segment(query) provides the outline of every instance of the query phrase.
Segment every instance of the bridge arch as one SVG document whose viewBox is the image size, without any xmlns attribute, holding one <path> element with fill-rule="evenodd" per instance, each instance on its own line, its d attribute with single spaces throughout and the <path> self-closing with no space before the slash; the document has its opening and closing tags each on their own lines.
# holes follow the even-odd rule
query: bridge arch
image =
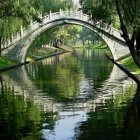
<svg viewBox="0 0 140 140">
<path fill-rule="evenodd" d="M 83 15 L 81 16 L 85 16 L 84 18 L 82 17 L 82 19 L 80 14 L 80 18 L 76 16 L 74 15 L 76 14 L 70 15 L 71 14 L 60 17 L 62 16 L 59 15 L 58 17 L 55 17 L 46 22 L 46 17 L 43 17 L 42 20 L 42 24 L 35 25 L 39 27 L 29 36 L 29 37 L 24 43 L 20 51 L 21 52 L 17 54 L 17 60 L 22 63 L 24 63 L 26 58 L 26 53 L 27 55 L 28 50 L 33 42 L 37 37 L 48 29 L 53 27 L 65 24 L 74 24 L 78 25 L 83 26 L 93 31 L 99 35 L 107 44 L 115 60 L 119 59 L 123 55 L 128 54 L 129 52 L 128 48 L 127 48 L 125 43 L 121 37 L 120 38 L 120 33 L 115 30 L 112 30 L 112 28 L 108 29 L 107 27 L 103 28 L 99 25 L 100 23 L 98 25 L 91 22 L 87 16 Z M 114 35 L 114 33 L 116 34 L 117 32 L 117 35 Z M 108 31 L 109 30 L 111 31 Z"/>
</svg>

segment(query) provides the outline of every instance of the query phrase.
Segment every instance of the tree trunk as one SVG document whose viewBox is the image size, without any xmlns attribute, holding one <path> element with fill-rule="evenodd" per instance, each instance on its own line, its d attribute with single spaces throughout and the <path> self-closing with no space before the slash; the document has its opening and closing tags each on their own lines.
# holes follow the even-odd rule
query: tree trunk
<svg viewBox="0 0 140 140">
<path fill-rule="evenodd" d="M 95 43 L 93 39 L 92 41 L 92 45 L 96 44 Z"/>
<path fill-rule="evenodd" d="M 136 38 L 136 47 L 137 55 L 140 56 L 140 32 L 138 32 Z"/>
<path fill-rule="evenodd" d="M 85 43 L 82 39 L 82 41 L 84 47 Z"/>
<path fill-rule="evenodd" d="M 136 44 L 136 51 L 135 48 L 135 44 L 134 44 L 135 42 L 129 38 L 129 36 L 126 25 L 124 24 L 124 20 L 121 13 L 121 8 L 119 6 L 119 1 L 117 0 L 115 0 L 116 8 L 119 18 L 120 22 L 120 24 L 122 32 L 122 36 L 124 39 L 129 49 L 133 59 L 137 66 L 140 68 L 140 57 L 137 52 L 139 52 L 140 48 L 139 44 L 140 42 L 140 32 L 138 35 L 137 33 Z"/>
<path fill-rule="evenodd" d="M 88 46 L 90 43 L 89 42 L 89 38 L 88 41 Z"/>
</svg>

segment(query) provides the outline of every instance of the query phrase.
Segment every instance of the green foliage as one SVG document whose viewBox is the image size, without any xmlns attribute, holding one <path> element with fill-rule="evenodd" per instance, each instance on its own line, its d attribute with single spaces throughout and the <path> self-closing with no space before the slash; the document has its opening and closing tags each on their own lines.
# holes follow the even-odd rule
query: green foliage
<svg viewBox="0 0 140 140">
<path fill-rule="evenodd" d="M 5 67 L 10 66 L 16 64 L 14 61 L 7 59 L 9 58 L 4 57 L 0 57 L 0 67 Z"/>
<path fill-rule="evenodd" d="M 29 51 L 33 52 L 35 49 L 43 47 L 49 45 L 49 46 L 53 46 L 53 42 L 56 40 L 62 41 L 61 42 L 62 44 L 69 47 L 73 46 L 73 45 L 76 41 L 77 40 L 79 39 L 79 35 L 82 30 L 82 27 L 81 26 L 73 25 L 62 25 L 64 26 L 60 26 L 54 27 L 50 29 L 49 29 L 42 34 L 36 39 L 31 46 L 30 50 Z"/>
<path fill-rule="evenodd" d="M 88 44 L 89 46 L 89 41 L 91 45 L 94 45 L 94 41 L 101 41 L 102 40 L 99 35 L 94 32 L 91 30 L 87 28 L 85 28 L 83 27 L 81 32 L 80 33 L 80 39 L 83 43 L 83 45 Z"/>
<path fill-rule="evenodd" d="M 64 45 L 65 44 L 67 46 L 74 46 L 75 45 L 75 41 L 79 39 L 79 35 L 82 30 L 82 27 L 81 26 L 73 25 L 63 25 L 65 26 L 60 26 L 54 33 L 54 37 L 57 38 L 57 39 L 62 41 Z"/>
<path fill-rule="evenodd" d="M 99 20 L 104 21 L 102 22 L 107 22 L 109 24 L 115 25 L 117 21 L 117 27 L 119 24 L 118 25 L 119 20 L 118 15 L 117 16 L 118 11 L 116 11 L 116 5 L 114 0 L 80 0 L 80 3 L 84 12 L 90 15 L 91 15 L 91 17 L 94 21 Z M 129 28 L 129 30 L 131 30 L 135 27 L 136 28 L 140 28 L 140 1 L 138 0 L 130 1 L 132 0 L 119 0 L 121 1 L 117 1 L 117 2 L 119 6 L 120 11 L 123 16 L 123 19 L 125 23 Z"/>
<path fill-rule="evenodd" d="M 30 49 L 27 56 L 26 60 L 29 61 L 34 61 L 36 59 L 45 57 L 50 55 L 55 54 L 56 50 L 54 49 L 43 47 L 36 49 L 32 47 L 31 49 L 30 47 Z"/>
<path fill-rule="evenodd" d="M 103 43 L 100 43 L 92 46 L 94 47 L 92 48 L 97 49 L 106 49 L 107 47 L 107 45 Z"/>
<path fill-rule="evenodd" d="M 129 31 L 131 31 L 131 32 L 135 29 L 136 32 L 138 30 L 140 33 L 140 1 L 138 0 L 132 0 L 134 1 L 128 0 L 121 0 L 120 2 L 119 0 L 119 5 L 121 12 L 122 16 L 123 14 L 123 18 L 125 22 L 125 23 L 128 27 Z"/>
<path fill-rule="evenodd" d="M 87 48 L 100 49 L 107 49 L 107 45 L 101 42 L 96 44 L 92 44 L 80 45 L 76 47 L 79 48 L 77 47 Z"/>
<path fill-rule="evenodd" d="M 44 0 L 40 1 L 36 0 L 36 2 L 38 6 L 39 9 L 40 7 L 40 9 L 43 14 L 45 13 L 49 13 L 50 11 L 54 12 L 58 12 L 60 8 L 61 9 L 65 10 L 68 9 L 75 9 L 76 7 L 73 2 L 72 0 Z"/>
<path fill-rule="evenodd" d="M 10 36 L 13 35 L 20 31 L 21 27 L 21 26 L 25 26 L 24 27 L 28 25 L 32 17 L 35 13 L 35 11 L 33 7 L 32 6 L 32 2 L 27 0 L 13 0 L 15 1 L 6 0 L 6 1 L 1 3 L 0 6 L 0 36 L 2 41 L 0 42 L 4 42 L 12 37 Z"/>
<path fill-rule="evenodd" d="M 100 20 L 104 22 L 107 22 L 111 24 L 111 21 L 115 22 L 114 21 L 114 16 L 116 15 L 114 9 L 114 5 L 112 3 L 114 2 L 111 0 L 80 0 L 80 3 L 82 7 L 82 10 L 89 15 L 91 15 L 91 18 L 95 21 Z"/>
<path fill-rule="evenodd" d="M 5 42 L 6 40 L 11 39 L 11 36 L 17 34 L 18 31 L 20 33 L 21 26 L 23 27 L 27 27 L 29 24 L 31 20 L 36 20 L 37 18 L 40 14 L 49 13 L 50 9 L 53 12 L 58 12 L 60 8 L 63 9 L 69 9 L 73 7 L 74 8 L 75 6 L 72 1 L 73 0 L 40 0 L 42 1 L 34 0 L 13 0 L 15 1 L 8 0 L 4 0 L 6 1 L 1 1 L 0 6 L 0 44 Z"/>
</svg>

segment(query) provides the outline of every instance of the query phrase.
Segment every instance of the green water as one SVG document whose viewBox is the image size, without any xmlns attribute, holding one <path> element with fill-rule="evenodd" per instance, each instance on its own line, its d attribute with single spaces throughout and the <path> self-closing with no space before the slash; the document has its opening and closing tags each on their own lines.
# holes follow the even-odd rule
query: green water
<svg viewBox="0 0 140 140">
<path fill-rule="evenodd" d="M 2 73 L 0 77 L 0 140 L 38 140 L 42 139 L 49 140 L 119 140 L 123 139 L 130 140 L 138 140 L 140 137 L 140 114 L 139 97 L 138 95 L 139 89 L 133 81 L 107 59 L 103 50 L 83 49 L 79 49 L 74 52 L 64 54 L 46 59 Z"/>
</svg>

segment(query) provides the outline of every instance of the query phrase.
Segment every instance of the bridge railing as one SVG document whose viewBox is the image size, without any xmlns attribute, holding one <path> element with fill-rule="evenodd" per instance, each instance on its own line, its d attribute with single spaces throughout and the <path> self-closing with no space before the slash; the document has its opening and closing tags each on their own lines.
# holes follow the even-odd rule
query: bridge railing
<svg viewBox="0 0 140 140">
<path fill-rule="evenodd" d="M 40 27 L 40 24 L 36 21 L 32 22 L 32 20 L 30 24 L 27 28 L 22 28 L 22 26 L 20 31 L 15 34 L 17 35 L 11 35 L 12 40 L 10 39 L 9 39 L 1 45 L 1 49 L 4 50 L 8 48 L 12 45 L 19 41 L 26 36 L 32 32 L 36 30 Z M 42 16 L 41 18 L 43 22 L 43 24 L 45 24 L 51 20 L 59 18 L 62 16 L 65 16 L 63 15 L 68 16 L 68 15 L 70 16 L 72 12 L 70 11 L 68 11 L 64 12 L 60 10 L 59 12 L 53 13 L 50 12 L 48 15 L 48 13 Z"/>
<path fill-rule="evenodd" d="M 123 39 L 120 34 L 120 31 L 119 31 L 112 27 L 106 24 L 101 21 L 99 21 L 93 22 L 90 17 L 91 16 L 89 16 L 85 14 L 84 15 L 82 11 L 62 11 L 61 8 L 59 12 L 53 13 L 50 11 L 50 13 L 45 14 L 41 17 L 40 18 L 42 21 L 42 23 L 38 23 L 37 21 L 32 22 L 32 20 L 30 24 L 27 28 L 22 28 L 21 26 L 21 29 L 16 35 L 11 37 L 13 39 L 11 40 L 12 39 L 6 40 L 8 41 L 3 44 L 2 45 L 2 49 L 6 49 L 7 48 L 11 45 L 19 41 L 23 38 L 29 34 L 33 32 L 39 28 L 40 28 L 40 26 L 44 25 L 51 21 L 62 18 L 66 18 L 66 19 L 70 18 L 77 19 L 90 23 L 92 25 L 96 26 L 96 27 L 101 29 L 118 38 L 121 40 L 123 40 Z"/>
</svg>

